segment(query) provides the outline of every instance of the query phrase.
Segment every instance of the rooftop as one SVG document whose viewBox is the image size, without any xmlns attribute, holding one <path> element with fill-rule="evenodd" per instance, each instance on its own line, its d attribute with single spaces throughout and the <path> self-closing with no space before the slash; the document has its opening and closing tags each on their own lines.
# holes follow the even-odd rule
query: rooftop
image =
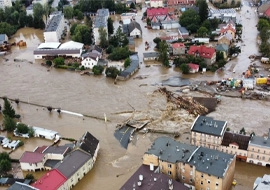
<svg viewBox="0 0 270 190">
<path fill-rule="evenodd" d="M 135 71 L 139 68 L 139 58 L 138 54 L 132 54 L 134 55 L 130 55 L 129 57 L 131 61 L 130 65 L 124 70 L 119 74 L 119 76 L 124 77 L 126 77 Z"/>
<path fill-rule="evenodd" d="M 15 183 L 8 188 L 8 190 L 40 190 L 36 188 L 24 183 L 18 182 L 16 181 Z"/>
<path fill-rule="evenodd" d="M 154 57 L 158 57 L 159 56 L 159 52 L 144 52 L 143 55 L 144 58 Z"/>
<path fill-rule="evenodd" d="M 58 171 L 55 169 L 53 169 L 51 170 L 45 174 L 35 182 L 32 186 L 38 189 L 43 190 L 47 189 L 48 190 L 57 190 L 62 185 L 66 182 L 67 178 Z"/>
<path fill-rule="evenodd" d="M 35 152 L 25 151 L 24 153 L 19 160 L 20 162 L 27 163 L 37 163 L 42 161 L 44 156 L 44 154 Z"/>
<path fill-rule="evenodd" d="M 38 47 L 38 49 L 57 49 L 60 45 L 62 43 L 56 42 L 48 42 L 44 43 L 41 43 Z"/>
<path fill-rule="evenodd" d="M 167 137 L 158 137 L 154 142 L 151 147 L 146 153 L 147 154 L 152 154 L 157 156 L 161 160 L 166 161 L 171 163 L 182 162 L 187 162 L 190 157 L 197 147 L 192 145 L 181 143 L 171 138 Z"/>
<path fill-rule="evenodd" d="M 70 150 L 70 147 L 64 146 L 48 146 L 42 153 L 46 154 L 50 153 L 51 154 L 63 154 L 63 155 L 69 152 L 70 152 L 71 148 Z"/>
<path fill-rule="evenodd" d="M 97 15 L 103 17 L 108 17 L 110 15 L 109 10 L 110 9 L 106 9 L 102 8 L 104 9 L 98 9 L 97 11 Z"/>
<path fill-rule="evenodd" d="M 82 49 L 84 46 L 84 44 L 79 42 L 71 41 L 67 41 L 69 42 L 66 42 L 60 45 L 59 49 Z"/>
<path fill-rule="evenodd" d="M 250 136 L 248 136 L 240 134 L 228 132 L 226 131 L 224 134 L 221 145 L 225 146 L 229 146 L 229 144 L 234 143 L 236 143 L 239 147 L 239 149 L 246 150 L 247 150 L 250 138 Z"/>
<path fill-rule="evenodd" d="M 94 20 L 94 27 L 97 28 L 102 28 L 100 27 L 106 28 L 107 26 L 107 21 L 105 17 L 100 16 L 96 16 Z"/>
<path fill-rule="evenodd" d="M 197 132 L 212 135 L 217 136 L 221 136 L 224 134 L 227 122 L 225 121 L 214 120 L 213 118 L 205 116 L 198 116 L 196 120 L 195 120 L 191 129 L 192 132 Z"/>
<path fill-rule="evenodd" d="M 91 134 L 92 133 L 86 132 L 82 137 L 77 143 L 78 147 L 84 151 L 89 154 L 93 157 L 95 153 L 98 148 L 99 142 L 100 141 Z"/>
<path fill-rule="evenodd" d="M 234 158 L 234 155 L 227 154 L 219 151 L 203 147 L 199 147 L 199 148 L 192 156 L 188 162 L 191 165 L 195 166 L 197 171 L 223 178 L 229 166 Z"/>
<path fill-rule="evenodd" d="M 264 178 L 260 178 L 259 180 L 255 180 L 260 183 L 256 184 L 258 186 L 253 190 L 269 190 L 270 188 L 270 175 L 265 174 L 263 177 Z"/>
<path fill-rule="evenodd" d="M 130 190 L 134 189 L 145 190 L 160 190 L 165 189 L 163 190 L 169 189 L 169 183 L 170 177 L 162 173 L 155 173 L 155 170 L 151 171 L 149 167 L 145 165 L 141 165 L 138 169 L 126 182 L 120 189 L 121 190 Z M 189 188 L 179 182 L 175 181 L 176 180 L 171 180 L 174 189 L 181 190 L 188 190 Z"/>
<path fill-rule="evenodd" d="M 60 23 L 63 18 L 63 15 L 56 15 L 51 18 L 53 19 L 51 19 L 46 27 L 44 32 L 49 32 L 56 31 Z"/>
<path fill-rule="evenodd" d="M 251 145 L 258 146 L 268 147 L 269 149 L 270 145 L 270 138 L 268 137 L 253 136 L 250 140 L 249 144 Z"/>
</svg>

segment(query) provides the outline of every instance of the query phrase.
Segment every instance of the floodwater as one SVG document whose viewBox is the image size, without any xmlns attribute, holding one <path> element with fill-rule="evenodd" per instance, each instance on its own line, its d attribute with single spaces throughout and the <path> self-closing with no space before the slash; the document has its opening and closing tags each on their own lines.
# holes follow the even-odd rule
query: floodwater
<svg viewBox="0 0 270 190">
<path fill-rule="evenodd" d="M 25 28 L 18 31 L 12 40 L 16 41 L 23 40 L 27 42 L 27 47 L 22 48 L 12 47 L 12 54 L 0 58 L 0 97 L 6 96 L 13 99 L 17 98 L 27 103 L 11 104 L 22 117 L 22 122 L 27 124 L 58 131 L 63 137 L 78 138 L 87 130 L 100 140 L 100 150 L 97 161 L 94 167 L 74 188 L 75 190 L 88 189 L 119 189 L 141 164 L 143 154 L 159 134 L 138 135 L 135 142 L 130 143 L 128 149 L 124 149 L 113 135 L 116 125 L 131 117 L 143 120 L 148 119 L 152 122 L 148 126 L 176 130 L 183 132 L 179 139 L 184 142 L 189 141 L 188 132 L 194 118 L 183 110 L 176 110 L 166 104 L 166 100 L 163 96 L 152 92 L 158 88 L 157 84 L 173 76 L 181 76 L 179 70 L 172 67 L 168 69 L 156 64 L 150 67 L 146 67 L 145 63 L 141 63 L 141 68 L 135 76 L 127 81 L 114 84 L 112 79 L 101 76 L 82 76 L 78 73 L 54 69 L 48 72 L 46 68 L 41 66 L 39 62 L 13 62 L 14 59 L 25 59 L 29 61 L 35 61 L 32 52 L 42 41 L 42 31 Z M 270 102 L 265 102 L 222 97 L 216 111 L 209 114 L 217 119 L 228 121 L 228 126 L 234 131 L 239 131 L 243 126 L 248 133 L 254 131 L 258 135 L 262 135 L 268 132 L 269 121 L 268 116 Z M 244 39 L 249 41 L 242 44 L 242 52 L 238 58 L 227 64 L 224 73 L 219 74 L 211 73 L 183 76 L 189 78 L 204 80 L 209 80 L 240 76 L 250 63 L 248 56 L 257 52 L 256 41 L 257 32 L 255 27 L 257 20 L 254 11 L 250 11 L 250 19 L 246 19 L 246 9 L 255 10 L 244 5 L 241 16 L 244 27 Z M 269 168 L 261 167 L 237 162 L 235 177 L 239 184 L 232 189 L 252 189 L 255 178 L 270 173 Z M 160 31 L 148 31 L 141 19 L 142 14 L 140 11 L 136 19 L 142 25 L 143 33 L 143 39 L 136 39 L 136 51 L 141 50 L 139 54 L 141 59 L 145 41 L 151 42 L 157 36 Z M 36 146 L 49 145 L 53 142 L 38 139 L 24 140 L 25 146 L 10 155 L 15 158 L 19 158 L 24 150 L 32 151 Z M 98 118 L 84 117 L 63 113 L 59 114 L 55 112 L 49 113 L 46 109 L 46 105 Z M 150 43 L 150 52 L 154 47 L 154 43 Z M 179 88 L 167 87 L 175 92 Z M 35 173 L 36 179 L 43 173 Z M 145 77 L 141 79 L 134 78 L 141 75 Z M 28 102 L 42 106 L 35 106 L 28 104 Z M 61 144 L 69 143 L 61 140 Z M 108 120 L 104 121 L 105 114 Z"/>
</svg>

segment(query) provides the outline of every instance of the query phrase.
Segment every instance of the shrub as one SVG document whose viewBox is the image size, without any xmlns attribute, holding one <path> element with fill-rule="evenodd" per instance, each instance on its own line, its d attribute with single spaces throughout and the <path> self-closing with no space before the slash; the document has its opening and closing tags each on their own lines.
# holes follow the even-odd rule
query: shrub
<svg viewBox="0 0 270 190">
<path fill-rule="evenodd" d="M 95 76 L 96 75 L 101 75 L 104 69 L 104 67 L 100 65 L 95 65 L 92 70 Z"/>
<path fill-rule="evenodd" d="M 105 73 L 107 77 L 116 78 L 117 76 L 120 72 L 116 67 L 108 67 L 105 72 Z"/>
<path fill-rule="evenodd" d="M 60 65 L 64 65 L 64 61 L 65 61 L 63 57 L 58 57 L 54 59 L 53 62 L 54 62 L 56 67 Z"/>
<path fill-rule="evenodd" d="M 48 60 L 46 60 L 46 64 L 47 66 L 51 66 L 52 65 L 52 61 Z"/>
</svg>

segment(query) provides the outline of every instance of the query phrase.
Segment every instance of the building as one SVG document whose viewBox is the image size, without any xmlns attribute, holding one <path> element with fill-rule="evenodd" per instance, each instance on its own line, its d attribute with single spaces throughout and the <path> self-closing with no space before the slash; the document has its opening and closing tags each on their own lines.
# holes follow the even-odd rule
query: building
<svg viewBox="0 0 270 190">
<path fill-rule="evenodd" d="M 143 60 L 146 61 L 153 61 L 158 60 L 159 56 L 159 52 L 144 52 L 143 55 Z"/>
<path fill-rule="evenodd" d="M 269 184 L 270 180 L 270 175 L 265 174 L 262 178 L 260 177 L 257 178 L 254 183 L 253 190 L 266 190 L 270 189 L 270 182 Z"/>
<path fill-rule="evenodd" d="M 224 134 L 221 145 L 219 150 L 226 153 L 234 155 L 236 155 L 236 158 L 240 160 L 245 161 L 247 160 L 247 153 L 248 145 L 250 140 L 250 136 L 242 135 L 243 134 L 232 133 L 228 131 L 227 130 Z"/>
<path fill-rule="evenodd" d="M 52 169 L 54 170 L 51 170 L 45 174 L 38 180 L 32 184 L 33 187 L 40 190 L 50 189 L 51 190 L 64 190 L 69 189 L 67 183 L 66 184 L 67 178 L 57 170 L 56 169 Z"/>
<path fill-rule="evenodd" d="M 139 70 L 139 57 L 137 53 L 134 54 L 129 56 L 129 57 L 131 61 L 130 65 L 126 68 L 118 75 L 116 79 L 122 80 L 126 80 L 132 76 L 135 72 Z"/>
<path fill-rule="evenodd" d="M 218 37 L 217 40 L 218 41 L 217 44 L 223 44 L 229 46 L 232 44 L 233 40 L 233 36 L 229 33 L 226 34 Z"/>
<path fill-rule="evenodd" d="M 127 20 L 125 19 L 131 20 L 135 19 L 136 15 L 136 13 L 122 13 L 120 16 L 120 17 L 122 21 Z"/>
<path fill-rule="evenodd" d="M 121 190 L 129 190 L 133 189 L 148 190 L 167 189 L 188 190 L 189 188 L 181 183 L 175 180 L 171 179 L 167 175 L 160 173 L 157 172 L 155 167 L 150 168 L 149 166 L 145 165 L 141 165 L 138 169 L 126 182 L 120 189 Z"/>
<path fill-rule="evenodd" d="M 181 55 L 185 54 L 185 52 L 186 48 L 184 43 L 173 43 L 172 46 L 173 55 Z"/>
<path fill-rule="evenodd" d="M 87 53 L 82 54 L 81 58 L 82 57 L 81 65 L 85 67 L 83 68 L 92 69 L 96 64 L 97 66 L 98 61 L 100 57 L 99 58 L 99 54 L 91 52 L 87 52 Z"/>
<path fill-rule="evenodd" d="M 55 140 L 61 139 L 59 138 L 61 137 L 58 132 L 50 130 L 43 128 L 33 126 L 32 129 L 33 127 L 34 133 L 34 137 L 38 137 L 47 139 L 52 140 L 56 139 Z"/>
<path fill-rule="evenodd" d="M 213 149 L 219 150 L 222 142 L 223 137 L 227 127 L 227 123 L 226 121 L 214 120 L 213 118 L 205 116 L 198 116 L 195 120 L 191 128 L 191 143 L 192 145 L 201 146 Z"/>
<path fill-rule="evenodd" d="M 42 5 L 43 7 L 47 2 L 48 4 L 48 0 L 33 0 L 32 5 L 33 3 L 33 5 L 38 3 Z"/>
<path fill-rule="evenodd" d="M 178 6 L 181 5 L 179 6 L 184 5 L 194 5 L 196 2 L 196 0 L 167 0 L 167 5 L 170 6 Z"/>
<path fill-rule="evenodd" d="M 267 137 L 252 136 L 249 142 L 248 149 L 247 163 L 251 163 L 264 166 L 270 166 L 270 153 L 269 155 L 270 149 L 270 134 L 269 132 Z"/>
<path fill-rule="evenodd" d="M 163 7 L 163 0 L 150 0 L 150 7 L 156 7 L 154 8 L 159 7 Z"/>
<path fill-rule="evenodd" d="M 178 30 L 180 36 L 184 39 L 189 38 L 189 34 L 188 30 L 184 27 L 179 27 Z"/>
<path fill-rule="evenodd" d="M 191 48 L 188 50 L 188 54 L 191 55 L 200 57 L 204 58 L 205 62 L 206 60 L 207 65 L 211 65 L 216 62 L 216 52 L 214 48 L 212 47 L 208 47 L 203 45 L 197 46 L 194 45 L 189 47 Z"/>
<path fill-rule="evenodd" d="M 158 16 L 166 16 L 169 12 L 168 8 L 167 7 L 164 7 L 160 8 L 147 8 L 146 13 L 147 11 L 147 19 L 148 17 L 151 21 L 153 17 Z"/>
<path fill-rule="evenodd" d="M 220 31 L 220 35 L 224 35 L 229 34 L 231 35 L 233 39 L 235 39 L 236 31 L 235 25 L 233 21 L 231 20 L 229 21 L 225 24 L 219 26 Z"/>
<path fill-rule="evenodd" d="M 18 190 L 20 189 L 23 190 L 21 189 L 26 190 L 41 190 L 27 184 L 16 181 L 15 183 L 10 186 L 7 190 Z"/>
<path fill-rule="evenodd" d="M 45 164 L 44 154 L 36 152 L 25 151 L 19 160 L 21 168 L 24 171 L 39 171 L 44 169 L 44 162 Z"/>
<path fill-rule="evenodd" d="M 199 147 L 192 145 L 181 143 L 174 140 L 168 137 L 161 137 L 156 139 L 149 150 L 144 154 L 143 159 L 143 164 L 147 165 L 151 167 L 158 167 L 160 173 L 166 174 L 172 178 L 178 180 L 193 189 L 206 189 L 229 190 L 231 186 L 233 179 L 235 167 L 236 157 L 219 151 L 203 147 Z"/>
<path fill-rule="evenodd" d="M 224 22 L 228 22 L 229 20 L 233 20 L 231 21 L 236 22 L 236 13 L 235 9 L 231 8 L 229 9 L 210 9 L 209 12 L 209 19 L 213 19 L 215 18 L 220 19 Z"/>
<path fill-rule="evenodd" d="M 190 73 L 195 73 L 199 72 L 199 65 L 197 64 L 191 63 L 186 64 L 188 65 L 190 69 L 189 72 Z"/>
<path fill-rule="evenodd" d="M 226 44 L 219 44 L 215 47 L 216 51 L 219 51 L 223 53 L 224 59 L 227 59 L 229 52 L 229 46 Z"/>
<path fill-rule="evenodd" d="M 11 7 L 12 5 L 12 1 L 10 0 L 0 0 L 0 9 L 5 9 L 5 7 Z"/>
<path fill-rule="evenodd" d="M 5 34 L 0 34 L 0 45 L 1 45 L 7 42 L 8 40 L 8 36 Z"/>
<path fill-rule="evenodd" d="M 59 42 L 61 39 L 61 35 L 63 34 L 64 28 L 64 16 L 62 15 L 54 15 L 49 21 L 44 31 L 44 38 L 45 42 Z"/>
<path fill-rule="evenodd" d="M 135 21 L 130 22 L 129 24 L 125 25 L 123 25 L 123 34 L 124 32 L 127 36 L 137 38 L 141 38 L 142 36 L 142 31 L 141 27 L 139 23 Z"/>
<path fill-rule="evenodd" d="M 102 28 L 106 31 L 107 35 L 106 37 L 108 40 L 108 36 L 107 19 L 109 18 L 110 12 L 109 14 L 109 9 L 104 9 L 104 8 L 102 9 L 98 9 L 97 11 L 96 18 L 95 16 L 93 27 L 94 41 L 96 45 L 99 45 L 100 41 L 99 33 L 99 29 Z"/>
</svg>

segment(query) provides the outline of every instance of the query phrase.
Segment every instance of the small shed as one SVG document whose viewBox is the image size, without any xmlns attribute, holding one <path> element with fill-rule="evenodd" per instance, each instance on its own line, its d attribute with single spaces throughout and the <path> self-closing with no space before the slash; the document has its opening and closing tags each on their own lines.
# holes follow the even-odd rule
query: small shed
<svg viewBox="0 0 270 190">
<path fill-rule="evenodd" d="M 197 64 L 191 63 L 186 64 L 188 65 L 190 69 L 189 72 L 192 73 L 197 73 L 199 70 L 199 65 Z"/>
<path fill-rule="evenodd" d="M 245 78 L 244 80 L 243 78 L 243 88 L 248 89 L 254 89 L 254 79 L 249 78 Z"/>
<path fill-rule="evenodd" d="M 147 52 L 143 53 L 143 60 L 145 61 L 149 61 L 158 60 L 159 54 L 158 52 Z"/>
</svg>

